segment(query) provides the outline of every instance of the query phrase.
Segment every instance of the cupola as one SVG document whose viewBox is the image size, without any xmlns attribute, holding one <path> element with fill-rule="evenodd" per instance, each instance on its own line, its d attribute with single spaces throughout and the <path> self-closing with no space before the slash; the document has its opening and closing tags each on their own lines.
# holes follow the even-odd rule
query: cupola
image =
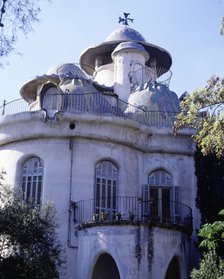
<svg viewBox="0 0 224 279">
<path fill-rule="evenodd" d="M 141 70 L 135 75 L 135 81 L 144 83 L 150 80 L 155 81 L 160 76 L 169 71 L 172 63 L 171 55 L 164 49 L 160 47 L 147 42 L 139 32 L 126 25 L 115 30 L 108 36 L 104 42 L 95 46 L 87 48 L 81 55 L 79 61 L 82 69 L 88 74 L 93 76 L 94 81 L 100 85 L 110 87 L 114 87 L 114 91 L 122 100 L 127 101 L 131 92 L 130 89 L 132 86 L 132 78 L 131 74 L 135 74 L 137 70 Z M 140 75 L 144 78 L 140 81 L 139 79 Z"/>
</svg>

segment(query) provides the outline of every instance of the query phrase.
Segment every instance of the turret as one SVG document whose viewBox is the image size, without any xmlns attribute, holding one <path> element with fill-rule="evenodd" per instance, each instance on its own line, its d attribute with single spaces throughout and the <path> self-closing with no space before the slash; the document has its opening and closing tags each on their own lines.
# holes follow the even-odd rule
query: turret
<svg viewBox="0 0 224 279">
<path fill-rule="evenodd" d="M 171 55 L 165 50 L 155 45 L 146 42 L 143 36 L 138 32 L 128 26 L 123 26 L 115 30 L 108 36 L 104 42 L 96 46 L 87 49 L 80 55 L 80 63 L 81 67 L 88 75 L 92 75 L 95 82 L 102 86 L 113 87 L 114 91 L 122 100 L 127 101 L 131 91 L 131 86 L 138 86 L 146 82 L 155 80 L 170 69 L 172 62 Z"/>
<path fill-rule="evenodd" d="M 112 57 L 114 65 L 114 92 L 119 95 L 120 99 L 121 99 L 127 102 L 130 94 L 130 88 L 133 81 L 130 73 L 137 71 L 136 80 L 142 80 L 144 83 L 148 78 L 145 70 L 143 71 L 140 70 L 145 69 L 145 63 L 149 58 L 149 54 L 145 50 L 143 46 L 134 42 L 121 42 L 115 49 L 112 54 Z"/>
</svg>

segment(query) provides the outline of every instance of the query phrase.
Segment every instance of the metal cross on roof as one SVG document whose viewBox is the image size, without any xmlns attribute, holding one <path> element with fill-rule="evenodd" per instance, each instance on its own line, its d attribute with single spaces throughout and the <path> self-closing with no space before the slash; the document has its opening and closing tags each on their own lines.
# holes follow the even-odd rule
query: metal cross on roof
<svg viewBox="0 0 224 279">
<path fill-rule="evenodd" d="M 127 17 L 131 14 L 129 13 L 122 13 L 124 14 L 124 18 L 119 17 L 119 19 L 118 23 L 122 23 L 124 25 L 130 25 L 128 23 L 129 21 L 133 22 L 135 20 L 132 18 Z"/>
</svg>

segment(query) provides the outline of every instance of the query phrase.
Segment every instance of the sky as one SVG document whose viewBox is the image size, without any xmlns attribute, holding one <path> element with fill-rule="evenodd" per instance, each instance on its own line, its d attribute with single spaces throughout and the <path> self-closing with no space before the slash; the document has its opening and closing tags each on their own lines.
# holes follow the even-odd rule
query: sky
<svg viewBox="0 0 224 279">
<path fill-rule="evenodd" d="M 16 52 L 23 53 L 19 55 L 13 52 L 8 58 L 9 65 L 5 65 L 3 69 L 0 68 L 0 102 L 4 100 L 10 101 L 21 97 L 19 91 L 23 84 L 36 76 L 46 73 L 52 66 L 63 63 L 78 63 L 80 54 L 87 48 L 103 42 L 111 32 L 119 27 L 118 20 L 119 16 L 123 16 L 123 12 L 129 12 L 134 21 L 130 27 L 140 32 L 147 42 L 157 45 L 165 49 L 171 54 L 173 63 L 171 67 L 172 77 L 169 88 L 180 96 L 186 91 L 190 92 L 206 85 L 206 81 L 214 74 L 224 76 L 224 37 L 219 34 L 221 18 L 224 14 L 224 0 L 115 0 L 111 1 L 105 0 L 52 0 L 51 2 L 41 1 L 40 23 L 34 25 L 34 31 L 25 38 L 21 33 L 16 46 Z"/>
</svg>

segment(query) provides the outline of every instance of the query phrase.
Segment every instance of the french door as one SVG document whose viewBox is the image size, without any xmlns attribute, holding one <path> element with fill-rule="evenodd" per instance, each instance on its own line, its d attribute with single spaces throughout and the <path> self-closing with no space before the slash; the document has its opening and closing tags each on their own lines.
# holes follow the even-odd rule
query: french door
<svg viewBox="0 0 224 279">
<path fill-rule="evenodd" d="M 162 188 L 150 187 L 150 213 L 151 217 L 163 222 L 167 220 L 168 222 L 171 218 L 171 188 Z"/>
<path fill-rule="evenodd" d="M 172 202 L 174 193 L 173 192 L 173 181 L 172 177 L 169 173 L 164 170 L 159 169 L 154 171 L 149 174 L 148 179 L 148 185 L 145 185 L 143 191 L 143 198 L 144 202 L 143 213 L 144 216 L 149 216 L 154 219 L 162 222 L 166 221 L 170 221 L 173 212 L 172 208 L 173 204 Z"/>
</svg>

